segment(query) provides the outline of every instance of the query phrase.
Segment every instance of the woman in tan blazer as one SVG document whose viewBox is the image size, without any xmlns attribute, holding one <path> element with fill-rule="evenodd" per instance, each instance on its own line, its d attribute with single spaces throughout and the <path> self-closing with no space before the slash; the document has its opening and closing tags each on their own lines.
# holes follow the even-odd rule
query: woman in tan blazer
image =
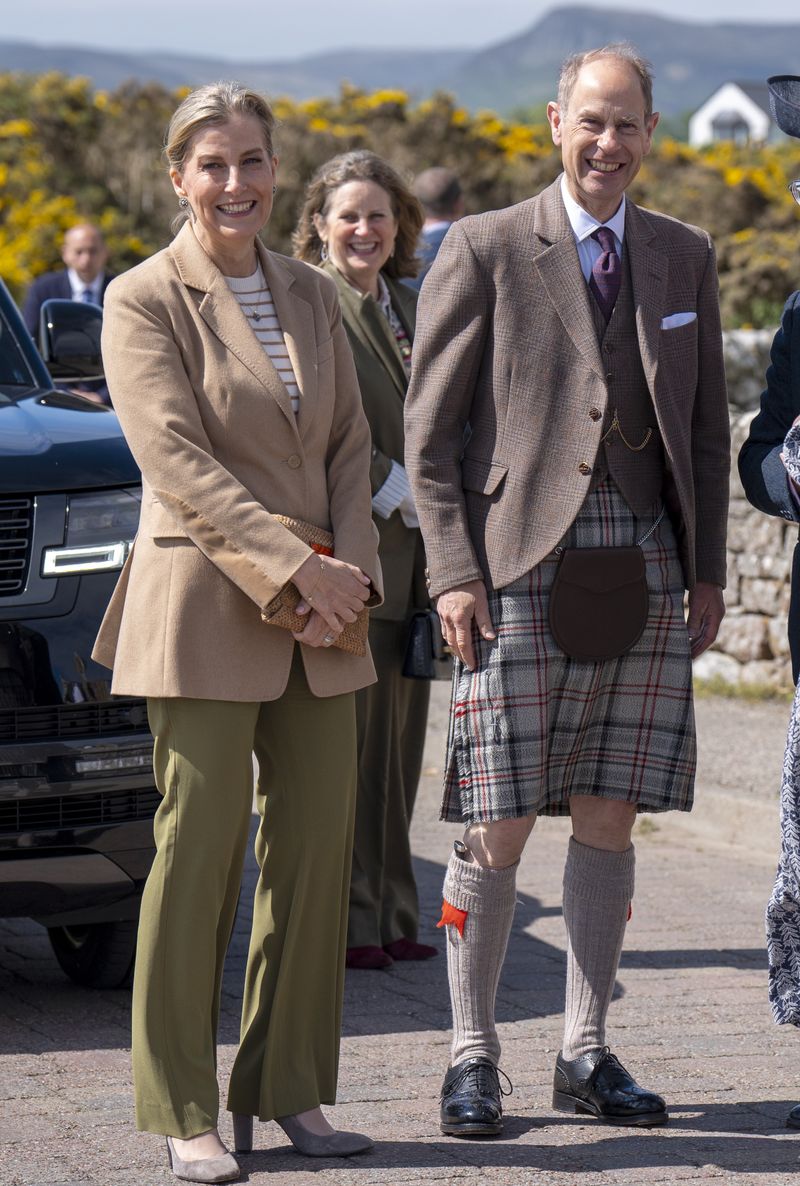
<svg viewBox="0 0 800 1186">
<path fill-rule="evenodd" d="M 357 693 L 358 753 L 358 787 L 347 945 L 347 966 L 358 968 L 385 968 L 397 960 L 423 960 L 437 954 L 437 948 L 418 942 L 418 902 L 410 849 L 409 828 L 420 775 L 429 700 L 429 683 L 403 677 L 402 668 L 412 613 L 428 606 L 423 545 L 404 467 L 403 403 L 408 385 L 418 296 L 400 278 L 417 274 L 416 246 L 424 215 L 418 202 L 396 171 L 376 154 L 361 150 L 340 155 L 321 166 L 309 185 L 295 240 L 296 255 L 320 266 L 336 283 L 373 443 L 370 475 L 374 518 L 380 535 L 380 557 L 386 592 L 384 603 L 370 618 L 370 645 L 379 681 Z"/>
<path fill-rule="evenodd" d="M 115 281 L 107 293 L 103 345 L 108 388 L 144 480 L 140 530 L 96 642 L 95 657 L 114 669 L 114 692 L 148 696 L 157 784 L 164 798 L 155 819 L 157 853 L 143 898 L 133 998 L 133 1066 L 138 1127 L 165 1135 L 175 1175 L 198 1182 L 231 1181 L 241 1170 L 219 1139 L 215 1039 L 224 958 L 235 914 L 252 805 L 252 754 L 258 757 L 259 864 L 238 1051 L 228 1092 L 238 1152 L 252 1148 L 252 1116 L 277 1120 L 301 1153 L 342 1156 L 371 1147 L 368 1137 L 333 1131 L 318 1105 L 335 1102 L 356 771 L 354 692 L 375 679 L 372 662 L 333 645 L 366 604 L 380 602 L 380 572 L 370 511 L 369 434 L 334 284 L 316 270 L 266 250 L 256 237 L 271 212 L 277 163 L 272 147 L 273 116 L 262 98 L 236 84 L 218 84 L 190 93 L 175 113 L 166 139 L 171 180 L 188 219 L 170 247 Z M 306 628 L 295 635 L 265 622 L 290 581 L 300 592 Z M 334 533 L 334 555 L 324 559 L 288 530 L 275 514 L 307 521 Z"/>
</svg>

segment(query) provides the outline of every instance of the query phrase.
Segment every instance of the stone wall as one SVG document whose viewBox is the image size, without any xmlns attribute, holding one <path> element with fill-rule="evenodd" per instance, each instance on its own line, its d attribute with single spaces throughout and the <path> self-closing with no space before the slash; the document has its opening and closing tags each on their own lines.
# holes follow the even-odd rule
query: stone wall
<svg viewBox="0 0 800 1186">
<path fill-rule="evenodd" d="M 726 369 L 731 407 L 732 445 L 731 492 L 728 538 L 728 587 L 726 591 L 727 612 L 716 644 L 695 663 L 695 677 L 738 687 L 744 686 L 791 690 L 792 680 L 786 625 L 789 601 L 792 552 L 798 536 L 797 525 L 763 514 L 747 503 L 738 475 L 736 459 L 759 403 L 772 335 L 770 331 L 737 331 L 726 335 Z"/>
</svg>

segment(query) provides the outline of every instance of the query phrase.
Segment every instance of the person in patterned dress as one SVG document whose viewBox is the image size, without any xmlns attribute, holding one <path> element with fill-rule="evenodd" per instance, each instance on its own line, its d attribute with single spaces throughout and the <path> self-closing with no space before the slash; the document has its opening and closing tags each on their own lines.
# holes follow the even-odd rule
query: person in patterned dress
<svg viewBox="0 0 800 1186">
<path fill-rule="evenodd" d="M 800 523 L 800 290 L 788 297 L 771 350 L 771 361 L 760 406 L 739 456 L 739 471 L 748 499 L 763 512 Z M 766 924 L 769 967 L 769 995 L 776 1024 L 800 1025 L 800 687 L 798 683 L 792 709 L 784 757 L 781 786 L 781 853 L 775 882 L 766 913 Z M 800 76 L 775 76 L 768 81 L 772 113 L 780 128 L 788 135 L 800 138 Z M 800 544 L 794 554 L 789 634 L 795 684 L 800 673 Z M 800 1103 L 789 1111 L 787 1127 L 800 1129 Z M 793 197 L 800 205 L 800 179 L 788 184 Z"/>
</svg>

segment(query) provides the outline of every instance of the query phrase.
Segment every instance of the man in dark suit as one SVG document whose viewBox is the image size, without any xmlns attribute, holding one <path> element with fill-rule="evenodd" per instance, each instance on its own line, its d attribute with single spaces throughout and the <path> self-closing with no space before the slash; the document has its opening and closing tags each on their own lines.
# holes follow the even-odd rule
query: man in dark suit
<svg viewBox="0 0 800 1186">
<path fill-rule="evenodd" d="M 629 47 L 618 44 L 568 58 L 547 115 L 565 172 L 540 194 L 509 209 L 463 218 L 450 229 L 421 291 L 406 417 L 405 461 L 425 544 L 431 586 L 446 639 L 456 655 L 442 817 L 467 826 L 448 863 L 441 923 L 446 930 L 454 1029 L 451 1062 L 442 1087 L 440 1128 L 454 1137 L 498 1134 L 502 1123 L 494 1001 L 514 913 L 516 868 L 538 814 L 572 817 L 563 886 L 567 965 L 564 1037 L 555 1065 L 553 1106 L 618 1125 L 659 1125 L 668 1118 L 663 1098 L 639 1086 L 606 1044 L 606 1022 L 634 889 L 633 827 L 638 812 L 691 809 L 695 767 L 691 661 L 714 641 L 723 613 L 730 438 L 713 244 L 705 231 L 635 205 L 625 195 L 648 152 L 656 124 L 650 67 Z M 608 646 L 633 559 L 640 567 L 640 633 Z M 550 625 L 557 581 L 574 564 L 597 564 L 595 580 L 571 586 L 583 608 Z"/>
<path fill-rule="evenodd" d="M 38 337 L 41 307 L 45 301 L 52 299 L 76 300 L 102 306 L 106 290 L 114 274 L 106 270 L 108 252 L 101 231 L 90 223 L 72 226 L 65 234 L 62 247 L 62 258 L 66 268 L 42 274 L 33 281 L 25 297 L 22 312 L 26 326 L 34 339 Z M 109 403 L 108 392 L 103 382 L 81 384 L 70 389 L 96 402 Z"/>
<path fill-rule="evenodd" d="M 105 268 L 108 252 L 100 230 L 89 223 L 71 227 L 65 234 L 62 247 L 62 258 L 66 268 L 42 274 L 33 281 L 25 298 L 22 313 L 29 332 L 35 337 L 39 328 L 39 316 L 42 304 L 49 299 L 71 299 L 89 302 L 102 306 L 106 289 L 114 275 Z"/>
<path fill-rule="evenodd" d="M 424 209 L 425 217 L 417 252 L 422 262 L 422 267 L 415 278 L 403 282 L 419 292 L 423 280 L 431 266 L 446 234 L 452 224 L 463 216 L 465 208 L 463 195 L 458 177 L 452 170 L 442 167 L 432 167 L 419 174 L 413 182 L 412 189 Z"/>
</svg>

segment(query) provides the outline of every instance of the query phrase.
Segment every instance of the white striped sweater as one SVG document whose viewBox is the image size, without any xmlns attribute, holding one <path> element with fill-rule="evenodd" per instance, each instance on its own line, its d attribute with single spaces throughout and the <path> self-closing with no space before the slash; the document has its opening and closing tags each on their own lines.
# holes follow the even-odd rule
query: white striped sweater
<svg viewBox="0 0 800 1186">
<path fill-rule="evenodd" d="M 256 337 L 271 360 L 289 393 L 294 414 L 298 414 L 301 395 L 286 344 L 285 339 L 265 276 L 259 262 L 255 272 L 247 277 L 225 277 L 226 282 L 236 298 Z"/>
</svg>

